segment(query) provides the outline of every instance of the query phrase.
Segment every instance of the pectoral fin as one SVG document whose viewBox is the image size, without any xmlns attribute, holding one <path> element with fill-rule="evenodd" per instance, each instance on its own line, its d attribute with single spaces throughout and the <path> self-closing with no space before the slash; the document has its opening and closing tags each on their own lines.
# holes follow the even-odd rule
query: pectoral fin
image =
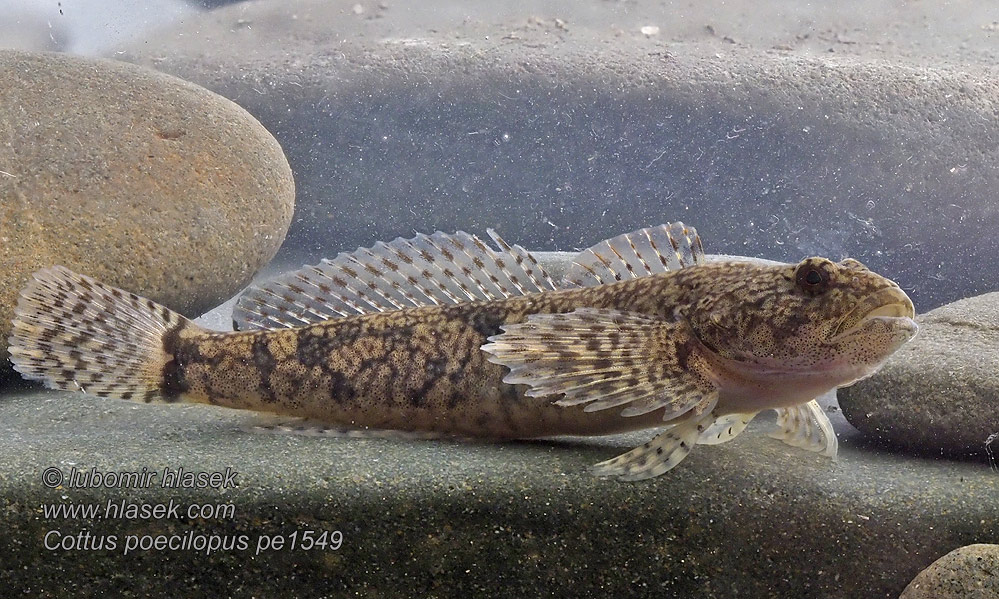
<svg viewBox="0 0 999 599">
<path fill-rule="evenodd" d="M 709 401 L 717 396 L 716 387 L 707 375 L 708 368 L 707 351 L 693 335 L 685 321 L 671 322 L 638 314 L 602 309 L 583 308 L 567 314 L 538 314 L 529 316 L 527 322 L 504 326 L 502 334 L 491 337 L 482 349 L 489 354 L 489 361 L 509 367 L 511 372 L 502 380 L 510 384 L 527 384 L 530 388 L 525 394 L 534 397 L 553 396 L 554 403 L 561 406 L 584 405 L 584 411 L 590 412 L 624 406 L 621 416 L 634 416 L 663 409 L 663 420 L 672 420 L 694 409 L 697 414 L 703 414 Z"/>
<path fill-rule="evenodd" d="M 779 439 L 790 445 L 806 449 L 830 457 L 835 461 L 838 450 L 838 441 L 831 423 L 822 408 L 815 399 L 804 404 L 788 408 L 780 408 L 776 409 L 778 429 L 768 434 L 773 438 Z"/>
</svg>

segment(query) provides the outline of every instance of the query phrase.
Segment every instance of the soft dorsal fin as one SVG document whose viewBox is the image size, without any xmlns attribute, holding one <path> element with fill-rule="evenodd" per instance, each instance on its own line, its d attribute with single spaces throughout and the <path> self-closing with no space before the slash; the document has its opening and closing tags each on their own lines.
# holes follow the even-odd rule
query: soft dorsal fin
<svg viewBox="0 0 999 599">
<path fill-rule="evenodd" d="M 705 258 L 700 239 L 693 227 L 685 226 L 681 221 L 642 229 L 603 241 L 582 252 L 575 257 L 565 277 L 564 287 L 587 287 L 658 274 L 704 263 Z"/>
<path fill-rule="evenodd" d="M 469 301 L 492 300 L 556 289 L 552 279 L 531 254 L 518 245 L 510 246 L 491 229 L 487 231 L 499 248 L 494 250 L 476 236 L 461 231 L 451 234 L 437 232 L 431 235 L 420 234 L 411 239 L 398 238 L 390 243 L 378 242 L 373 247 L 340 254 L 333 259 L 288 272 L 262 285 L 248 289 L 239 299 L 233 311 L 233 319 L 238 329 L 292 328 L 340 317 L 423 306 L 455 304 Z"/>
</svg>

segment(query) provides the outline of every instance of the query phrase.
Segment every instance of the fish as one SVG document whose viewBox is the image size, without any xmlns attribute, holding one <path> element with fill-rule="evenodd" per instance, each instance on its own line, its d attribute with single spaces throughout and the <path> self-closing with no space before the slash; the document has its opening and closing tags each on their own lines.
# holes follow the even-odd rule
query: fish
<svg viewBox="0 0 999 599">
<path fill-rule="evenodd" d="M 495 440 L 604 435 L 647 429 L 659 431 L 648 443 L 591 467 L 594 475 L 632 481 L 657 477 L 677 466 L 696 444 L 720 444 L 735 438 L 759 412 L 773 408 L 778 414 L 776 436 L 789 444 L 836 457 L 836 435 L 816 397 L 874 373 L 892 353 L 917 334 L 913 303 L 897 284 L 853 259 L 809 257 L 796 264 L 707 259 L 695 229 L 678 222 L 626 233 L 600 243 L 576 255 L 563 281 L 556 283 L 531 253 L 488 230 L 495 247 L 468 233 L 438 233 L 376 244 L 289 272 L 242 295 L 232 314 L 237 331 L 213 332 L 150 300 L 56 265 L 36 272 L 20 294 L 9 340 L 10 361 L 18 372 L 49 387 L 141 402 L 193 402 L 299 418 L 305 428 Z"/>
</svg>

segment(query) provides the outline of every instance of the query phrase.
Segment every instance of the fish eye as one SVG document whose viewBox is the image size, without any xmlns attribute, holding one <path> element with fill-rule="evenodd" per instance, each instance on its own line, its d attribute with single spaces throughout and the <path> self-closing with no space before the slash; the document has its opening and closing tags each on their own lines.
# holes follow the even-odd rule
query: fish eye
<svg viewBox="0 0 999 599">
<path fill-rule="evenodd" d="M 830 273 L 829 264 L 827 260 L 819 258 L 809 258 L 797 266 L 795 273 L 795 283 L 799 289 L 810 295 L 814 295 L 823 292 L 826 288 L 830 280 Z"/>
</svg>

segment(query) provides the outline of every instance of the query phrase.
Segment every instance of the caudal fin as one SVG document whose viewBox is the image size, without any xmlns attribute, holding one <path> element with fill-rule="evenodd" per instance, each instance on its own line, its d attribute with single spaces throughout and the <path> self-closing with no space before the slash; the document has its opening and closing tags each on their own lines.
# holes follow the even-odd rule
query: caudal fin
<svg viewBox="0 0 999 599">
<path fill-rule="evenodd" d="M 182 316 L 152 301 L 107 285 L 59 266 L 39 270 L 21 293 L 13 321 L 13 330 L 8 342 L 13 367 L 26 378 L 41 381 L 49 388 L 81 391 L 98 396 L 148 402 L 163 400 L 164 368 L 173 357 L 164 350 L 163 335 L 196 325 Z"/>
</svg>

